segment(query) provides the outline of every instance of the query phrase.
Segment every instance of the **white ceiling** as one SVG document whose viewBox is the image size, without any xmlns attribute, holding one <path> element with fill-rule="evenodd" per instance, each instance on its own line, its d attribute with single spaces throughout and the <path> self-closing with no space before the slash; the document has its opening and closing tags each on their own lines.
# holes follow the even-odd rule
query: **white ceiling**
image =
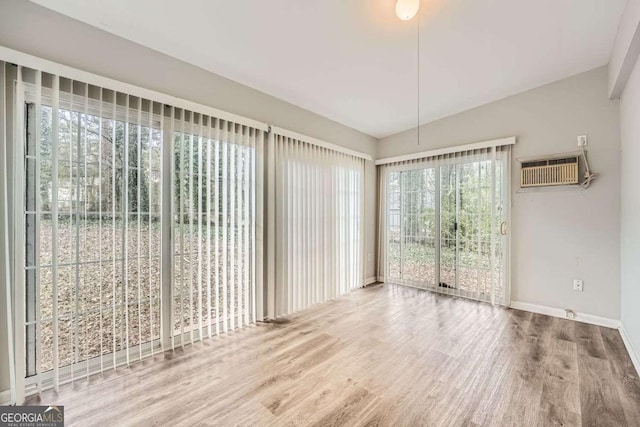
<svg viewBox="0 0 640 427">
<path fill-rule="evenodd" d="M 395 17 L 395 0 L 182 0 L 178 1 L 132 0 L 89 1 L 84 0 L 32 0 L 37 3 L 120 36 L 229 78 L 374 136 L 381 137 L 415 126 L 417 122 L 418 83 L 417 62 L 417 19 L 405 23 Z M 625 0 L 422 0 L 420 34 L 421 71 L 420 76 L 420 122 L 425 123 L 607 64 Z"/>
</svg>

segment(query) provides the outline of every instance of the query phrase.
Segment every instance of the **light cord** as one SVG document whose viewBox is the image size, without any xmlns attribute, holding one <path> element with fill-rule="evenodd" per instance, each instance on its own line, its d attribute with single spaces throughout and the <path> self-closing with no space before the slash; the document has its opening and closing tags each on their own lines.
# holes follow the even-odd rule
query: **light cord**
<svg viewBox="0 0 640 427">
<path fill-rule="evenodd" d="M 417 145 L 420 146 L 420 107 L 421 77 L 421 66 L 420 43 L 420 31 L 421 11 L 419 8 L 417 16 L 417 66 L 418 70 L 417 75 Z"/>
</svg>

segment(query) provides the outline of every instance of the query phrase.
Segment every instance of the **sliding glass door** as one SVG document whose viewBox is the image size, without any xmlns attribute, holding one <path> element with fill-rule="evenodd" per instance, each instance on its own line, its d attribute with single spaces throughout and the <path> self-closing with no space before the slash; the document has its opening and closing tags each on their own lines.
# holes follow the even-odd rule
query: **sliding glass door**
<svg viewBox="0 0 640 427">
<path fill-rule="evenodd" d="M 389 281 L 479 300 L 504 304 L 507 298 L 508 286 L 505 273 L 508 241 L 506 237 L 508 182 L 505 172 L 508 157 L 504 151 L 496 151 L 434 159 L 420 163 L 393 166 L 387 175 L 387 258 L 386 275 Z"/>
<path fill-rule="evenodd" d="M 39 391 L 154 355 L 156 351 L 194 342 L 256 322 L 256 219 L 259 211 L 256 205 L 256 154 L 263 145 L 263 130 L 30 69 L 7 67 L 16 78 L 14 170 L 15 265 L 15 305 L 16 367 L 19 395 Z"/>
</svg>

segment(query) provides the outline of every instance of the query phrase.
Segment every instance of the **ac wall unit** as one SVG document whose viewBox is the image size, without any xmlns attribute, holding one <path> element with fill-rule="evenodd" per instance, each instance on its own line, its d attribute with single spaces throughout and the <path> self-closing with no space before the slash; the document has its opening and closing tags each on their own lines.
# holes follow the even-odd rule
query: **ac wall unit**
<svg viewBox="0 0 640 427">
<path fill-rule="evenodd" d="M 521 167 L 521 188 L 547 186 L 570 185 L 575 185 L 579 183 L 579 156 L 571 156 L 568 157 L 544 159 L 522 162 Z"/>
</svg>

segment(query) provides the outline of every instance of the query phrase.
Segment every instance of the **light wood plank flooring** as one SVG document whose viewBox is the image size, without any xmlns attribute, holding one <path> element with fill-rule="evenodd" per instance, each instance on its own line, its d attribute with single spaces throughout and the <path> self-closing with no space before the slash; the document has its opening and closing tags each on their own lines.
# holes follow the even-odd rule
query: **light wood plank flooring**
<svg viewBox="0 0 640 427">
<path fill-rule="evenodd" d="M 159 356 L 128 368 L 62 387 L 60 393 L 44 392 L 42 403 L 64 405 L 67 425 L 186 425 L 257 425 L 442 426 L 539 426 L 562 425 L 607 426 L 640 426 L 640 382 L 618 332 L 615 330 L 448 297 L 414 289 L 390 285 L 376 285 L 315 307 L 279 322 L 260 325 Z"/>
</svg>

